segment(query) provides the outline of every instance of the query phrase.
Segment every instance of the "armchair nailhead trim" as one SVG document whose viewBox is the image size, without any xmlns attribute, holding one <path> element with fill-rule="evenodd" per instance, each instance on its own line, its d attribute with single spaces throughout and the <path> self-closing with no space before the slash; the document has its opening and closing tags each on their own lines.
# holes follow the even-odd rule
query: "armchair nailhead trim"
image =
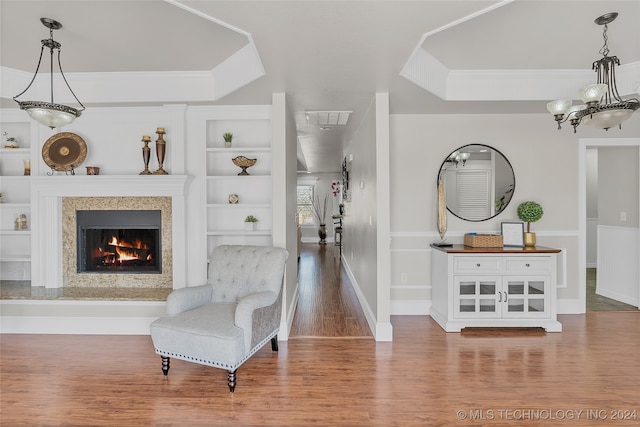
<svg viewBox="0 0 640 427">
<path fill-rule="evenodd" d="M 235 370 L 260 349 L 268 342 L 278 334 L 279 328 L 259 343 L 247 354 L 239 361 L 234 364 L 230 364 L 207 360 L 202 359 L 178 353 L 164 351 L 156 348 L 155 352 L 162 356 L 171 357 L 187 361 L 191 361 L 210 366 L 227 370 Z"/>
</svg>

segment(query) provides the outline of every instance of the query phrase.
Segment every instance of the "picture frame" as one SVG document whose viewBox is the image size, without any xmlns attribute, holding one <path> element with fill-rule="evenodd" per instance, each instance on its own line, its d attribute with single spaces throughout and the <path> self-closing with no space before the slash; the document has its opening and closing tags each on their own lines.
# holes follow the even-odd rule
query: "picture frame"
<svg viewBox="0 0 640 427">
<path fill-rule="evenodd" d="M 501 233 L 503 237 L 503 246 L 520 247 L 524 247 L 524 222 L 501 222 Z"/>
</svg>

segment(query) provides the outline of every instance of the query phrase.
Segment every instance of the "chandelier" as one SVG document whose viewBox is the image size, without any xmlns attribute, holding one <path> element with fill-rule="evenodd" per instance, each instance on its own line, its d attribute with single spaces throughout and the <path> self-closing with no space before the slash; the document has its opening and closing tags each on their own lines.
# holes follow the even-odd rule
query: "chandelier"
<svg viewBox="0 0 640 427">
<path fill-rule="evenodd" d="M 471 153 L 467 152 L 463 152 L 455 151 L 445 160 L 445 163 L 453 163 L 457 169 L 458 164 L 461 163 L 463 167 L 466 165 L 466 161 L 470 158 L 471 154 Z"/>
<path fill-rule="evenodd" d="M 61 44 L 53 39 L 53 31 L 61 28 L 62 24 L 50 18 L 40 18 L 42 24 L 50 30 L 50 38 L 41 40 L 42 45 L 39 59 L 37 67 L 33 77 L 26 89 L 13 98 L 18 104 L 21 109 L 26 111 L 30 117 L 40 123 L 50 127 L 51 129 L 63 126 L 72 123 L 76 118 L 80 116 L 85 107 L 78 99 L 68 83 L 62 70 L 60 58 L 60 52 Z M 18 101 L 17 98 L 27 92 L 35 80 L 39 70 L 45 46 L 50 49 L 50 87 L 51 101 Z M 82 108 L 80 110 L 69 106 L 54 103 L 53 86 L 54 49 L 59 52 L 57 56 L 58 62 L 58 67 L 65 84 L 73 96 Z"/>
<path fill-rule="evenodd" d="M 604 25 L 603 34 L 604 44 L 599 52 L 604 57 L 593 62 L 592 68 L 597 74 L 597 83 L 589 85 L 580 90 L 581 99 L 585 104 L 572 106 L 572 101 L 568 99 L 557 100 L 548 103 L 547 108 L 558 124 L 558 129 L 561 129 L 561 124 L 569 120 L 574 129 L 574 134 L 579 124 L 584 123 L 607 130 L 612 127 L 617 126 L 621 127 L 621 123 L 632 115 L 640 106 L 640 101 L 636 98 L 622 99 L 618 92 L 616 84 L 615 66 L 621 64 L 617 56 L 609 56 L 608 39 L 607 34 L 608 24 L 616 19 L 618 12 L 612 12 L 598 17 L 594 22 L 599 25 Z"/>
</svg>

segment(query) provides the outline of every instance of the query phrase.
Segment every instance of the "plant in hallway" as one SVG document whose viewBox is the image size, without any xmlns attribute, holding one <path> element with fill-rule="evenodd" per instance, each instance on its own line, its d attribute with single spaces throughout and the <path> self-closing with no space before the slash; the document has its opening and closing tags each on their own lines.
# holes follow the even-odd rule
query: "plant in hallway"
<svg viewBox="0 0 640 427">
<path fill-rule="evenodd" d="M 536 238 L 535 233 L 531 233 L 530 229 L 530 225 L 532 222 L 536 222 L 542 218 L 544 212 L 540 204 L 536 202 L 532 201 L 527 201 L 520 204 L 517 209 L 517 214 L 519 219 L 527 223 L 527 230 L 524 237 L 525 242 L 525 246 L 535 246 L 536 242 Z"/>
<path fill-rule="evenodd" d="M 320 239 L 319 244 L 323 245 L 326 244 L 327 231 L 326 228 L 326 218 L 329 196 L 329 194 L 325 194 L 323 203 L 321 205 L 318 195 L 314 194 L 313 204 L 312 206 L 314 215 L 318 222 L 319 227 L 318 232 Z"/>
</svg>

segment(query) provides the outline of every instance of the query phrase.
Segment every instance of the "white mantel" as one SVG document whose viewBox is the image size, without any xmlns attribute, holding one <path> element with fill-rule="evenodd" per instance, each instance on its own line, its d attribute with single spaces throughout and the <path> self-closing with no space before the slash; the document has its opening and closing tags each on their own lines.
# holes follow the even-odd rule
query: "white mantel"
<svg viewBox="0 0 640 427">
<path fill-rule="evenodd" d="M 32 209 L 31 213 L 32 249 L 32 286 L 43 286 L 47 288 L 63 288 L 62 247 L 62 198 L 67 197 L 172 197 L 172 241 L 173 263 L 173 289 L 186 287 L 186 246 L 185 187 L 187 175 L 95 175 L 91 176 L 81 175 L 68 176 L 39 176 L 31 177 L 31 193 Z"/>
</svg>

